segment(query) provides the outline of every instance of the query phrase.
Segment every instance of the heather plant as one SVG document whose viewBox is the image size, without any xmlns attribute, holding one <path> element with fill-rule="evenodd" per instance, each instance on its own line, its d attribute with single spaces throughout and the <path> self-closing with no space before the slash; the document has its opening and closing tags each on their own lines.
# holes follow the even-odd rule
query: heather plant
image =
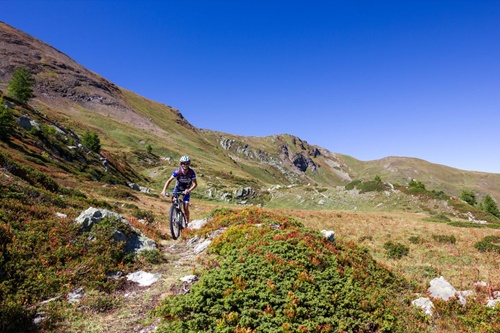
<svg viewBox="0 0 500 333">
<path fill-rule="evenodd" d="M 388 185 L 382 182 L 381 178 L 378 175 L 374 180 L 368 181 L 355 180 L 345 186 L 345 190 L 350 190 L 356 188 L 360 191 L 360 193 L 372 192 L 376 191 L 377 192 L 381 192 L 389 189 Z"/>
<path fill-rule="evenodd" d="M 442 332 L 475 332 L 479 333 L 486 332 L 491 333 L 500 332 L 500 306 L 488 307 L 484 305 L 484 299 L 476 297 L 469 297 L 467 300 L 467 306 L 463 306 L 458 300 L 454 299 L 447 301 L 437 299 L 433 301 L 436 312 L 440 314 L 436 319 L 435 323 L 440 327 Z"/>
<path fill-rule="evenodd" d="M 432 235 L 432 238 L 436 241 L 440 243 L 443 243 L 456 244 L 456 237 L 452 235 Z"/>
<path fill-rule="evenodd" d="M 386 242 L 384 245 L 384 249 L 386 250 L 386 255 L 388 258 L 395 259 L 400 259 L 404 256 L 407 256 L 409 253 L 409 248 L 403 244 L 399 243 L 390 242 Z"/>
<path fill-rule="evenodd" d="M 408 240 L 411 242 L 409 243 L 415 244 L 415 245 L 424 243 L 424 240 L 419 236 L 410 236 Z"/>
<path fill-rule="evenodd" d="M 478 251 L 483 252 L 495 252 L 499 254 L 500 254 L 500 236 L 485 236 L 481 241 L 477 242 L 474 246 Z"/>
<path fill-rule="evenodd" d="M 350 242 L 331 243 L 316 231 L 309 230 L 293 219 L 268 213 L 256 208 L 237 211 L 217 210 L 208 225 L 210 229 L 227 227 L 224 233 L 214 240 L 209 250 L 213 258 L 204 262 L 205 270 L 188 294 L 168 297 L 155 313 L 165 319 L 157 332 L 366 332 L 370 331 L 391 332 L 406 332 L 408 328 L 425 333 L 425 324 L 415 317 L 406 305 L 405 291 L 409 287 L 407 283 L 376 263 L 365 250 Z"/>
<path fill-rule="evenodd" d="M 107 206 L 105 202 L 86 197 L 82 192 L 58 185 L 51 177 L 27 165 L 23 165 L 3 153 L 0 153 L 0 165 L 6 176 L 0 178 L 0 318 L 2 332 L 30 331 L 37 305 L 42 301 L 66 293 L 76 287 L 107 293 L 120 286 L 120 281 L 107 279 L 107 273 L 119 270 L 126 270 L 132 258 L 126 255 L 124 244 L 116 242 L 111 238 L 117 226 L 111 221 L 104 221 L 90 231 L 83 234 L 70 218 L 57 217 L 56 212 L 70 214 L 75 209 L 81 210 L 90 203 L 100 206 Z M 51 321 L 56 320 L 58 314 L 51 314 Z"/>
</svg>

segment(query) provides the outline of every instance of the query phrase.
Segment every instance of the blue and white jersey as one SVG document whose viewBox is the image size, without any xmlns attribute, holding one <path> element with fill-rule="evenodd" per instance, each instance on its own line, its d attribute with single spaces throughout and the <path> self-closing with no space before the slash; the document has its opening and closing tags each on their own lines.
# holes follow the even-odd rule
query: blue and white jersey
<svg viewBox="0 0 500 333">
<path fill-rule="evenodd" d="M 177 180 L 175 187 L 177 189 L 182 191 L 187 189 L 191 186 L 192 182 L 192 181 L 196 179 L 196 175 L 193 169 L 189 168 L 188 169 L 185 175 L 184 173 L 183 173 L 181 168 L 175 170 L 172 174 L 172 176 L 176 178 Z"/>
</svg>

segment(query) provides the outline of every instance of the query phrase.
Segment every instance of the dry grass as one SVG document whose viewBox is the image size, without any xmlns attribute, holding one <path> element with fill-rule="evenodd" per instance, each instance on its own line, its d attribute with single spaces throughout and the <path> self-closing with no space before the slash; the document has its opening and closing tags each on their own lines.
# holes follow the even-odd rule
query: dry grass
<svg viewBox="0 0 500 333">
<path fill-rule="evenodd" d="M 456 288 L 460 290 L 474 289 L 473 282 L 482 281 L 488 282 L 491 286 L 500 286 L 500 255 L 493 253 L 482 253 L 474 248 L 474 244 L 489 235 L 500 235 L 500 230 L 485 228 L 461 228 L 448 225 L 444 223 L 431 222 L 422 220 L 428 215 L 405 212 L 359 212 L 340 210 L 314 210 L 280 209 L 275 208 L 269 210 L 294 217 L 306 226 L 318 230 L 327 229 L 335 231 L 337 239 L 355 242 L 368 249 L 375 259 L 393 271 L 403 275 L 409 280 L 427 288 L 430 280 L 435 277 L 443 276 Z M 152 211 L 156 217 L 154 227 L 171 240 L 168 219 L 169 199 L 143 195 L 138 195 L 141 199 L 134 203 L 139 209 Z M 193 197 L 191 207 L 191 220 L 202 219 L 208 216 L 213 209 L 221 207 L 239 208 L 228 204 L 207 202 Z M 409 255 L 399 259 L 388 259 L 383 245 L 389 241 L 402 244 L 410 248 Z M 432 235 L 443 235 L 456 238 L 456 243 L 438 242 Z M 415 245 L 410 238 L 419 240 Z"/>
<path fill-rule="evenodd" d="M 498 230 L 483 228 L 459 228 L 440 223 L 422 221 L 423 215 L 401 212 L 373 212 L 369 213 L 346 211 L 319 211 L 279 210 L 284 214 L 294 216 L 308 227 L 320 230 L 326 229 L 335 231 L 337 239 L 354 241 L 367 248 L 375 259 L 394 271 L 402 274 L 409 280 L 421 284 L 425 289 L 433 277 L 443 276 L 459 290 L 474 289 L 473 282 L 484 281 L 493 286 L 500 286 L 500 255 L 492 253 L 481 253 L 474 248 L 474 244 L 489 235 L 500 235 Z M 383 245 L 389 241 L 403 244 L 410 248 L 409 255 L 398 260 L 386 258 Z M 433 235 L 455 236 L 456 240 L 455 244 L 439 242 L 433 239 Z M 409 241 L 410 237 L 417 238 L 421 241 L 415 244 Z"/>
<path fill-rule="evenodd" d="M 430 280 L 435 277 L 443 276 L 456 288 L 460 290 L 474 289 L 473 282 L 482 281 L 488 282 L 492 286 L 500 286 L 500 255 L 493 253 L 482 253 L 474 248 L 474 244 L 489 235 L 500 235 L 500 230 L 485 228 L 459 228 L 442 223 L 423 221 L 426 215 L 406 212 L 362 212 L 326 210 L 269 209 L 272 211 L 294 217 L 308 227 L 319 230 L 327 229 L 335 231 L 336 239 L 349 241 L 353 241 L 368 249 L 375 259 L 393 271 L 402 274 L 408 279 L 427 288 Z M 162 233 L 170 237 L 170 232 L 168 222 L 168 213 L 169 201 L 165 198 L 143 197 L 138 205 L 142 209 L 151 209 L 157 217 L 156 226 Z M 191 220 L 206 218 L 213 209 L 225 206 L 238 208 L 232 205 L 216 204 L 199 200 L 193 198 L 191 208 Z M 402 244 L 410 248 L 409 255 L 398 260 L 387 258 L 383 245 L 389 241 Z M 455 244 L 438 242 L 432 235 L 454 236 L 456 240 Z M 410 237 L 420 240 L 417 244 L 411 242 Z"/>
</svg>

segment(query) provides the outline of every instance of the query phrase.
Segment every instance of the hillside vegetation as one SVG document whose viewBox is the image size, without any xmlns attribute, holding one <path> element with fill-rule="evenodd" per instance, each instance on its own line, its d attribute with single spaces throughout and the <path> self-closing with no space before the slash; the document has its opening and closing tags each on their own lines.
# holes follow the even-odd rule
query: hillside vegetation
<svg viewBox="0 0 500 333">
<path fill-rule="evenodd" d="M 500 175 L 459 170 L 416 159 L 392 157 L 365 162 L 315 146 L 288 133 L 264 137 L 246 137 L 196 128 L 175 108 L 149 100 L 117 86 L 85 68 L 54 48 L 0 21 L 0 332 L 87 332 L 127 332 L 159 326 L 158 331 L 269 332 L 499 332 L 498 309 L 483 306 L 499 292 L 500 220 L 477 204 L 470 204 L 458 197 L 465 188 L 481 202 L 488 194 L 500 201 Z M 166 221 L 168 201 L 158 195 L 181 155 L 191 155 L 199 186 L 193 194 L 192 219 L 210 219 L 201 230 L 184 230 L 180 240 L 172 241 Z M 157 243 L 159 249 L 137 254 L 126 253 L 123 242 L 113 240 L 118 225 L 109 219 L 85 233 L 74 222 L 76 217 L 89 207 L 103 208 L 123 215 L 129 222 Z M 460 290 L 474 290 L 465 307 L 455 300 L 435 303 L 438 315 L 430 318 L 410 305 L 417 293 L 425 295 L 430 279 L 443 275 Z M 133 311 L 126 295 L 135 287 L 124 276 L 137 270 L 166 271 L 168 286 L 152 288 L 154 295 L 142 304 L 151 311 Z M 33 96 L 26 103 L 8 95 L 8 85 L 14 71 L 23 66 L 34 76 Z M 217 234 L 207 252 L 187 259 L 188 268 L 178 264 L 187 254 L 180 252 L 193 237 L 202 238 Z M 200 279 L 182 296 L 177 278 L 189 271 Z M 68 294 L 81 288 L 86 295 L 78 305 L 68 302 Z M 335 230 L 336 242 L 327 241 L 317 230 Z M 88 133 L 98 144 L 92 148 L 84 140 Z M 133 318 L 119 323 L 124 313 Z M 138 192 L 137 184 L 147 190 Z"/>
</svg>

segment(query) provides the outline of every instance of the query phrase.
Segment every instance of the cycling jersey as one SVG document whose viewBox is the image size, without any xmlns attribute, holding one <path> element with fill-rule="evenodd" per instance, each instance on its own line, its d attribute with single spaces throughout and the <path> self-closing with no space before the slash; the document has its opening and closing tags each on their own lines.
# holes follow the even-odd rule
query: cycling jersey
<svg viewBox="0 0 500 333">
<path fill-rule="evenodd" d="M 181 168 L 175 170 L 171 175 L 177 179 L 175 187 L 176 190 L 183 191 L 190 188 L 192 181 L 196 179 L 196 175 L 193 169 L 189 168 L 188 169 L 185 175 L 184 173 L 183 173 Z"/>
</svg>

